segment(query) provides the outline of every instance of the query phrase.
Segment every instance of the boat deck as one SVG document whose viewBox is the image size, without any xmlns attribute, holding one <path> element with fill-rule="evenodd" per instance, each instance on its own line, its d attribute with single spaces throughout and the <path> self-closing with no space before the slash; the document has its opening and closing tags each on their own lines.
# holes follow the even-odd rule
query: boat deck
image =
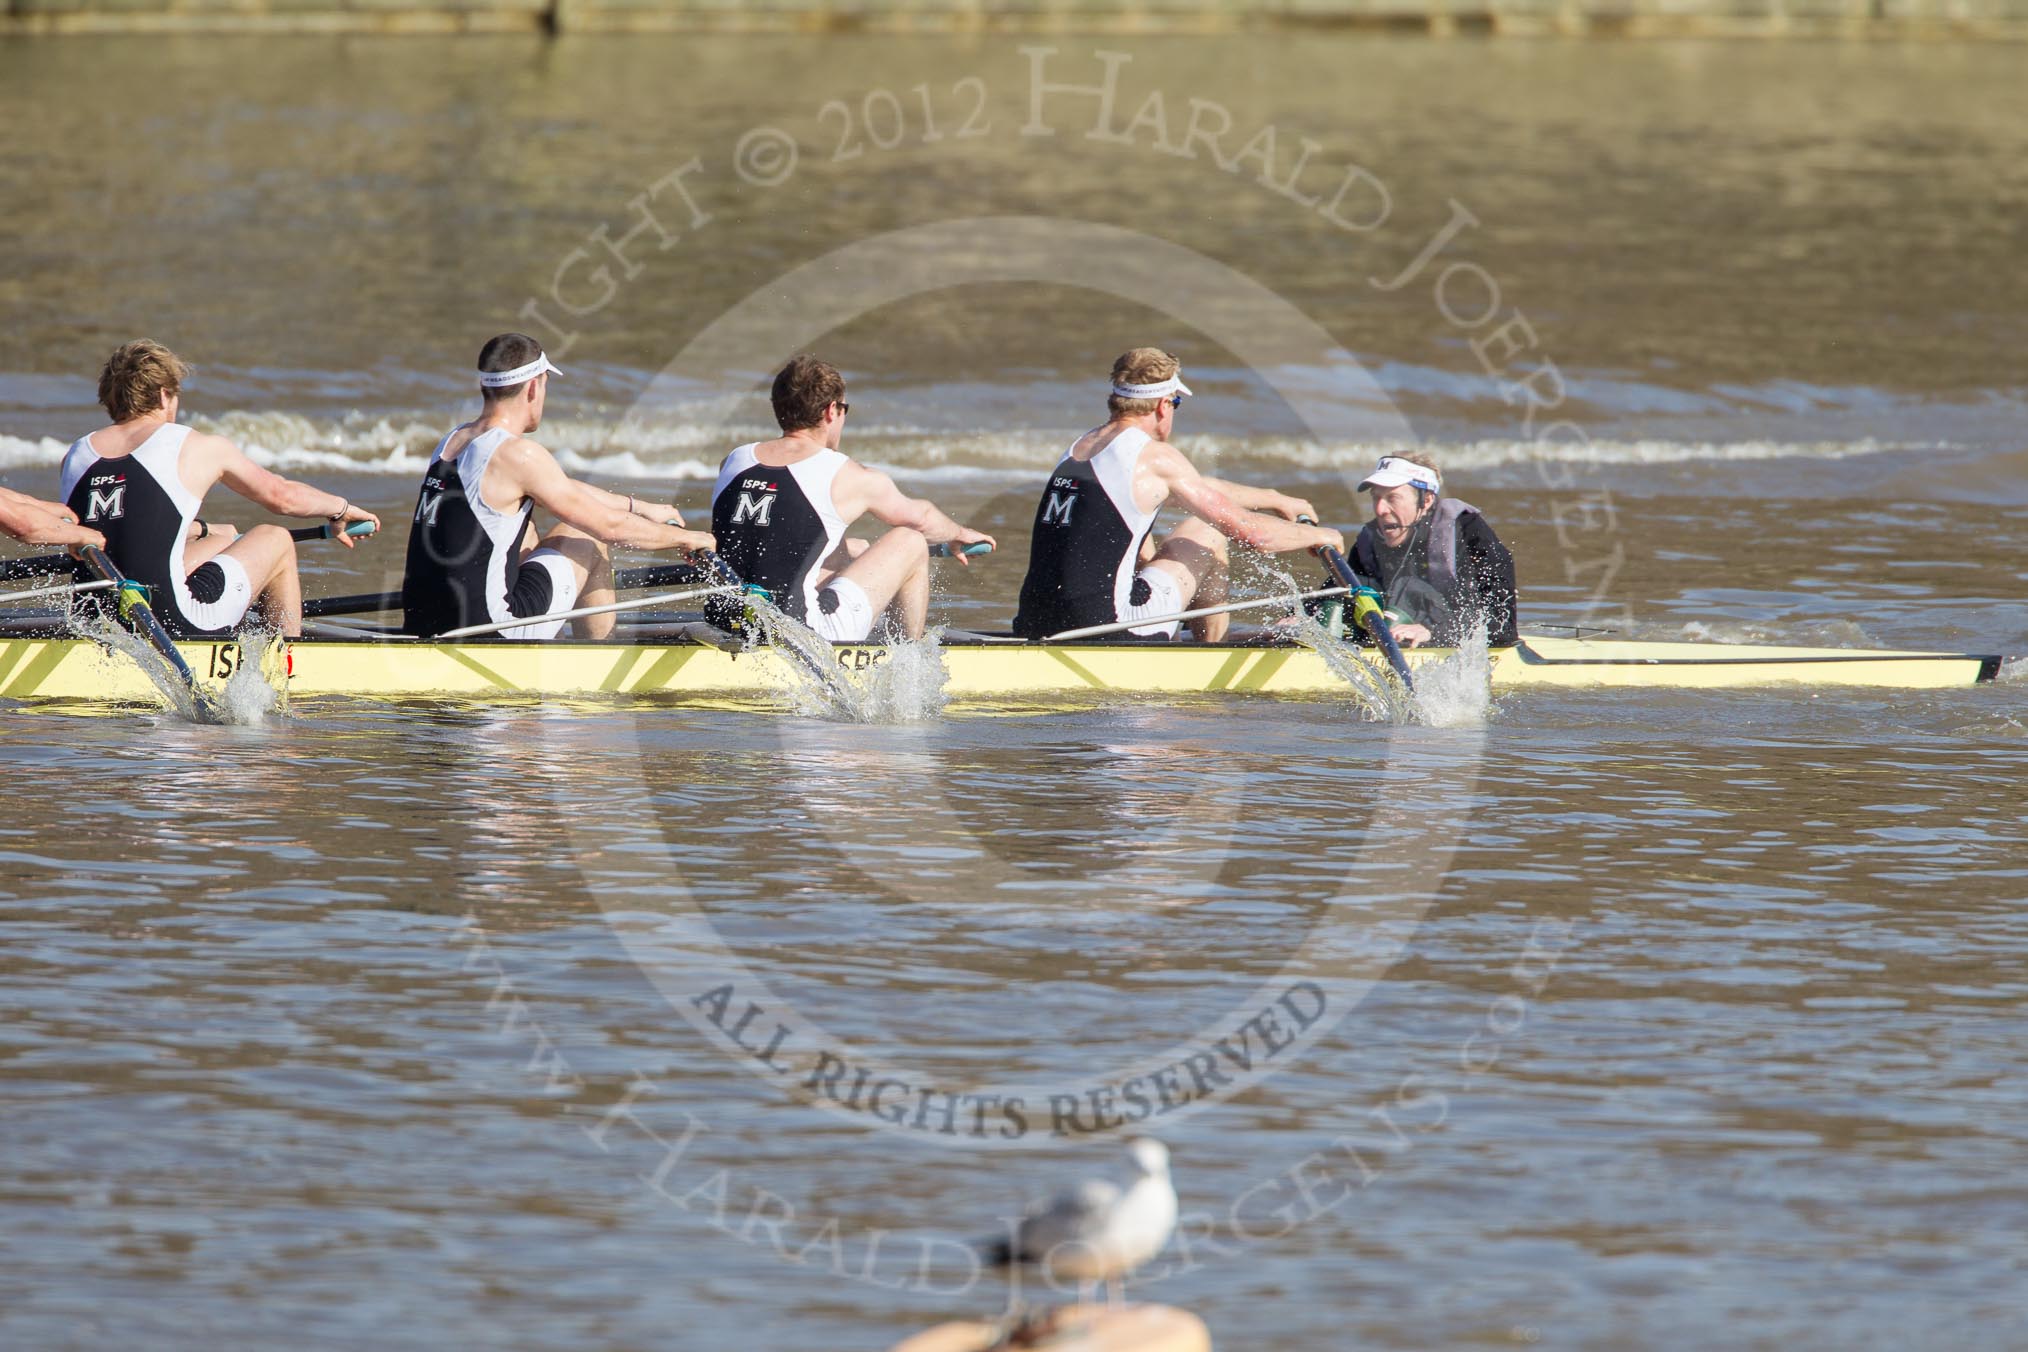
<svg viewBox="0 0 2028 1352">
<path fill-rule="evenodd" d="M 200 680 L 222 681 L 251 659 L 292 696 L 682 695 L 763 696 L 794 678 L 790 658 L 768 649 L 738 651 L 680 636 L 636 632 L 601 642 L 522 642 L 488 638 L 446 644 L 374 637 L 310 637 L 258 650 L 232 639 L 179 644 Z M 1557 687 L 1721 688 L 1785 684 L 1920 689 L 1971 685 L 1996 679 L 2004 659 L 1990 655 L 1654 642 L 1530 635 L 1514 646 L 1488 652 L 1494 690 Z M 1115 691 L 1148 694 L 1231 692 L 1310 694 L 1344 691 L 1347 680 L 1311 648 L 1267 638 L 1211 643 L 1124 639 L 1054 644 L 1020 641 L 1004 635 L 948 635 L 940 646 L 952 696 L 1036 695 Z M 153 691 L 135 662 L 83 637 L 0 637 L 0 697 L 139 700 Z M 834 644 L 831 659 L 847 673 L 868 671 L 888 661 L 891 650 L 882 644 Z M 1383 682 L 1389 678 L 1377 652 L 1347 647 L 1340 652 Z M 1456 656 L 1449 649 L 1423 649 L 1408 654 L 1418 669 Z"/>
</svg>

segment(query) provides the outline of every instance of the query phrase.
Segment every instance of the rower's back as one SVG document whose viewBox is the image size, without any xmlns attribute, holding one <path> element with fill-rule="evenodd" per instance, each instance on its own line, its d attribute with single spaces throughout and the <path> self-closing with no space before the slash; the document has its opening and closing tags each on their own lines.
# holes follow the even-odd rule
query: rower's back
<svg viewBox="0 0 2028 1352">
<path fill-rule="evenodd" d="M 840 544 L 850 523 L 838 506 L 834 492 L 840 472 L 852 463 L 841 451 L 787 436 L 770 442 L 747 443 L 730 452 L 722 463 L 713 492 L 711 529 L 720 555 L 743 582 L 766 589 L 775 606 L 802 621 L 819 605 L 819 566 Z"/>
<path fill-rule="evenodd" d="M 481 487 L 494 455 L 514 436 L 507 428 L 494 426 L 463 439 L 466 427 L 456 429 L 437 444 L 425 473 L 409 535 L 402 591 L 405 633 L 426 637 L 487 621 L 504 612 L 519 579 L 522 543 L 533 517 L 534 503 L 525 497 L 512 509 L 504 512 L 486 503 Z"/>
<path fill-rule="evenodd" d="M 116 425 L 78 439 L 67 450 L 61 469 L 61 498 L 82 523 L 105 536 L 107 556 L 128 579 L 148 587 L 157 616 L 177 637 L 227 637 L 247 609 L 243 600 L 228 601 L 228 592 L 236 591 L 235 564 L 214 560 L 186 573 L 184 550 L 203 499 L 186 485 L 181 474 L 182 453 L 193 429 L 173 421 L 136 426 Z"/>
<path fill-rule="evenodd" d="M 1135 575 L 1142 543 L 1152 527 L 1158 511 L 1138 506 L 1133 485 L 1140 457 L 1153 438 L 1143 428 L 1126 427 L 1106 438 L 1104 428 L 1079 438 L 1053 470 L 1035 511 L 1029 566 L 1023 582 L 1013 633 L 1034 639 L 1064 630 L 1114 622 L 1134 603 Z"/>
</svg>

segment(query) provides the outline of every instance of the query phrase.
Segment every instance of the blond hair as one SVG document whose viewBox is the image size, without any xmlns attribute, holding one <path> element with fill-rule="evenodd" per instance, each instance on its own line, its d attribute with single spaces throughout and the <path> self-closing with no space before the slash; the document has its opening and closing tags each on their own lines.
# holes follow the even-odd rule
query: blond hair
<svg viewBox="0 0 2028 1352">
<path fill-rule="evenodd" d="M 189 372 L 188 366 L 166 347 L 151 340 L 137 340 L 117 348 L 106 361 L 99 378 L 98 400 L 115 423 L 122 423 L 153 412 L 159 408 L 164 393 L 177 393 Z"/>
<path fill-rule="evenodd" d="M 1130 350 L 1116 359 L 1112 369 L 1111 380 L 1113 385 L 1144 385 L 1160 383 L 1178 375 L 1180 371 L 1180 362 L 1175 356 L 1159 348 L 1143 347 Z M 1115 418 L 1154 413 L 1163 399 L 1138 399 L 1109 394 L 1108 401 L 1109 414 Z"/>
</svg>

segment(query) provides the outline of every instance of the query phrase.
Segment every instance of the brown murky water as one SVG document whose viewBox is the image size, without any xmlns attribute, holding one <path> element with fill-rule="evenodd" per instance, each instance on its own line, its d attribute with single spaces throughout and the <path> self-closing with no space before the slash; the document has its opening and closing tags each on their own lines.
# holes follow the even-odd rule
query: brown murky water
<svg viewBox="0 0 2028 1352">
<path fill-rule="evenodd" d="M 1133 1293 L 1199 1310 L 1224 1348 L 2018 1345 L 2028 1339 L 2021 1295 L 2028 701 L 2019 682 L 1965 691 L 1509 695 L 1467 728 L 1383 727 L 1332 701 L 1094 701 L 858 726 L 757 709 L 306 703 L 255 728 L 196 728 L 153 713 L 0 712 L 0 1219 L 0 1335 L 11 1346 L 885 1346 L 913 1327 L 1003 1300 L 960 1247 L 1040 1190 L 1110 1158 L 1091 1093 L 1155 1063 L 1209 1102 L 1154 1102 L 1144 1123 L 1172 1146 L 1186 1233 Z M 940 617 L 988 628 L 1011 611 L 1036 473 L 1089 416 L 1112 353 L 1152 336 L 1200 372 L 1182 443 L 1226 472 L 1297 486 L 1340 522 L 1378 445 L 1425 438 L 1518 551 L 1528 625 L 1604 622 L 1649 636 L 2028 651 L 2018 249 L 2028 133 L 2015 53 L 1981 48 L 1061 39 L 1046 78 L 1088 84 L 1123 50 L 1112 140 L 1090 140 L 1097 96 L 1043 93 L 1012 42 L 79 42 L 3 47 L 0 459 L 9 485 L 49 491 L 60 446 L 90 426 L 91 373 L 112 341 L 149 331 L 199 362 L 190 405 L 274 463 L 405 517 L 421 455 L 460 408 L 471 352 L 527 305 L 574 339 L 543 435 L 588 472 L 702 503 L 709 466 L 761 413 L 740 349 L 701 342 L 727 314 L 809 315 L 856 388 L 852 448 L 1004 538 L 1006 556 L 941 575 Z M 891 232 L 1006 214 L 1054 219 L 1025 282 L 988 277 L 1009 237 L 986 227 L 892 279 L 854 250 Z M 1298 1045 L 1219 1033 L 1225 1020 L 1306 982 L 1324 1001 Z M 400 535 L 353 556 L 306 553 L 312 594 L 387 586 Z M 1554 360 L 1569 393 L 1537 414 L 1480 367 L 1478 339 L 1509 383 Z M 1347 192 L 1347 230 L 1258 179 L 1285 175 L 1317 143 L 1294 197 Z M 593 252 L 640 221 L 628 202 L 698 157 L 655 201 L 660 225 L 607 257 Z M 1478 221 L 1414 271 L 1457 202 Z M 1095 246 L 1130 294 L 1105 294 L 1084 270 Z M 1286 300 L 1305 331 L 1233 280 Z"/>
</svg>

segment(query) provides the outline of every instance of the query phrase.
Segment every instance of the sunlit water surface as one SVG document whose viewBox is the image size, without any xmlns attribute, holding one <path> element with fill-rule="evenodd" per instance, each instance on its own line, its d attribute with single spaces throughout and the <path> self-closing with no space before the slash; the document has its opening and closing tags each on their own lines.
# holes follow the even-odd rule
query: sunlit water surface
<svg viewBox="0 0 2028 1352">
<path fill-rule="evenodd" d="M 938 704 L 930 654 L 874 705 L 300 702 L 238 727 L 199 727 L 156 711 L 0 711 L 0 1341 L 15 1347 L 881 1347 L 931 1320 L 1000 1306 L 959 1245 L 1114 1146 L 1057 1133 L 1045 1092 L 1012 1140 L 897 1127 L 758 1064 L 778 1014 L 802 1019 L 783 1058 L 833 1049 L 922 1085 L 1075 1085 L 1177 1051 L 1279 981 L 1329 990 L 1332 1021 L 1239 1094 L 1145 1124 L 1173 1146 L 1187 1235 L 1133 1292 L 1200 1311 L 1223 1348 L 2023 1345 L 2028 689 L 1515 694 L 1421 722 L 1370 721 L 1349 698 Z M 979 72 L 1004 131 L 1025 116 L 1024 57 L 992 45 L 651 42 L 619 44 L 87 44 L 0 51 L 24 139 L 0 169 L 18 235 L 0 372 L 0 455 L 12 485 L 49 492 L 60 447 L 89 426 L 90 372 L 109 341 L 141 328 L 190 350 L 195 412 L 389 516 L 391 537 L 353 555 L 305 548 L 312 596 L 391 585 L 419 458 L 459 409 L 470 352 L 594 229 L 691 152 L 713 154 L 716 227 L 592 322 L 556 393 L 551 439 L 578 464 L 636 471 L 694 515 L 729 430 L 665 410 L 626 432 L 624 411 L 681 339 L 791 266 L 875 231 L 971 212 L 1037 212 L 1169 231 L 1301 302 L 1374 370 L 1520 556 L 1527 625 L 1599 623 L 1646 637 L 2028 652 L 2018 384 L 2022 127 L 2016 57 L 1972 48 L 1159 43 L 1136 47 L 1135 79 L 1328 138 L 1393 184 L 1401 219 L 1365 244 L 1198 163 L 1009 136 L 828 164 L 819 104 Z M 1064 293 L 1004 290 L 922 299 L 828 338 L 867 395 L 851 442 L 1004 542 L 998 558 L 938 571 L 938 621 L 1004 627 L 1022 571 L 1037 472 L 1091 413 L 1111 353 L 1158 333 L 1210 376 L 1178 433 L 1206 461 L 1299 490 L 1348 525 L 1365 453 L 1313 445 L 1208 336 Z M 1565 456 L 1533 447 L 1427 294 L 1383 295 L 1367 279 L 1410 258 L 1456 194 L 1485 220 L 1482 256 L 1570 370 L 1603 449 Z M 725 178 L 726 148 L 767 120 L 803 134 L 810 162 L 775 198 Z M 763 1005 L 731 1043 L 702 1017 L 725 970 L 724 1023 Z"/>
</svg>

